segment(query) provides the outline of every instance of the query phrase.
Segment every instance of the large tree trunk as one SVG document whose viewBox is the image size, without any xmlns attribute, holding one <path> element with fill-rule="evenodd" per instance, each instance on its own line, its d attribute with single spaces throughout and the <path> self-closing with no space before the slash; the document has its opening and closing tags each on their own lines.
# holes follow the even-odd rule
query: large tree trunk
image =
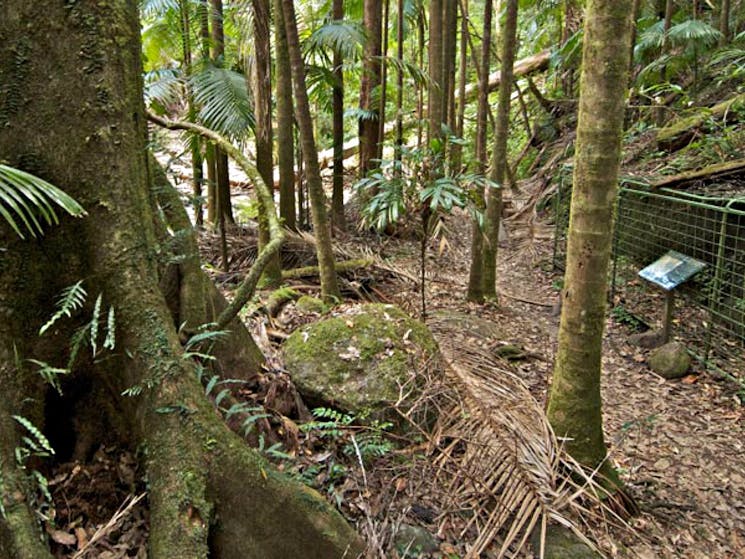
<svg viewBox="0 0 745 559">
<path fill-rule="evenodd" d="M 304 63 L 301 56 L 294 5 L 292 0 L 283 0 L 283 13 L 293 79 L 295 98 L 295 112 L 299 130 L 303 156 L 307 175 L 308 194 L 310 199 L 312 217 L 320 274 L 322 297 L 328 301 L 337 300 L 341 298 L 336 275 L 329 223 L 327 218 L 326 197 L 323 188 L 320 171 L 306 84 Z"/>
<path fill-rule="evenodd" d="M 608 266 L 612 239 L 613 208 L 617 190 L 630 38 L 630 3 L 611 0 L 593 0 L 588 3 L 580 91 L 580 100 L 567 255 L 558 350 L 548 405 L 548 416 L 558 437 L 567 437 L 566 448 L 581 464 L 594 468 L 603 463 L 606 474 L 613 470 L 607 465 L 602 425 L 600 383 L 602 338 L 605 321 Z"/>
<path fill-rule="evenodd" d="M 284 25 L 283 13 L 281 0 L 273 0 L 275 24 L 276 52 L 276 97 L 279 191 L 279 212 L 285 226 L 289 229 L 297 229 L 297 218 L 295 188 L 295 168 L 294 161 L 295 151 L 292 82 L 291 69 Z"/>
<path fill-rule="evenodd" d="M 507 142 L 509 131 L 510 104 L 513 81 L 513 66 L 515 53 L 518 5 L 518 0 L 507 0 L 505 20 L 502 28 L 501 45 L 501 80 L 499 90 L 499 98 L 495 126 L 495 142 L 492 161 L 491 179 L 500 187 L 488 189 L 486 200 L 485 239 L 483 250 L 484 258 L 483 280 L 485 297 L 496 298 L 496 269 L 500 224 L 502 209 L 502 192 L 505 182 L 507 167 Z"/>
<path fill-rule="evenodd" d="M 6 225 L 0 226 L 0 243 L 5 249 L 0 266 L 0 378 L 4 390 L 0 411 L 0 474 L 9 493 L 3 492 L 3 504 L 10 513 L 0 521 L 0 551 L 4 557 L 48 558 L 35 533 L 34 519 L 23 497 L 24 476 L 8 453 L 18 435 L 7 414 L 22 415 L 42 427 L 45 395 L 30 372 L 17 369 L 30 356 L 58 364 L 71 332 L 85 317 L 74 317 L 40 338 L 38 334 L 62 288 L 82 278 L 92 300 L 100 293 L 105 306 L 115 308 L 117 346 L 101 360 L 86 359 L 71 375 L 71 384 L 87 379 L 107 404 L 86 418 L 109 416 L 111 428 L 88 426 L 102 438 L 117 435 L 123 442 L 146 449 L 150 515 L 149 557 L 154 559 L 332 557 L 355 556 L 360 544 L 348 526 L 316 493 L 283 477 L 225 427 L 198 381 L 190 361 L 183 357 L 177 332 L 159 284 L 154 199 L 150 196 L 136 1 L 120 0 L 105 3 L 7 0 L 0 7 L 4 41 L 0 44 L 0 82 L 15 84 L 10 96 L 0 99 L 0 157 L 62 187 L 80 201 L 90 214 L 82 221 L 67 220 L 40 242 L 18 241 Z M 125 397 L 121 392 L 138 386 L 139 395 Z M 83 310 L 90 317 L 91 300 Z"/>
<path fill-rule="evenodd" d="M 360 109 L 371 112 L 369 116 L 365 116 L 359 120 L 359 174 L 363 178 L 368 171 L 375 167 L 374 161 L 378 156 L 378 145 L 381 140 L 379 136 L 379 123 L 380 117 L 379 102 L 374 101 L 373 92 L 381 83 L 381 62 L 382 2 L 378 0 L 364 0 L 364 25 L 366 33 L 363 68 L 360 80 Z"/>
<path fill-rule="evenodd" d="M 265 184 L 273 186 L 273 145 L 272 122 L 271 77 L 270 28 L 270 0 L 252 0 L 254 37 L 254 62 L 251 82 L 254 99 L 256 148 L 256 166 Z M 270 242 L 270 230 L 267 212 L 271 210 L 264 205 L 259 197 L 259 233 L 258 244 L 260 249 Z M 263 278 L 267 286 L 277 286 L 281 281 L 281 267 L 278 252 L 271 258 L 264 271 Z"/>
</svg>

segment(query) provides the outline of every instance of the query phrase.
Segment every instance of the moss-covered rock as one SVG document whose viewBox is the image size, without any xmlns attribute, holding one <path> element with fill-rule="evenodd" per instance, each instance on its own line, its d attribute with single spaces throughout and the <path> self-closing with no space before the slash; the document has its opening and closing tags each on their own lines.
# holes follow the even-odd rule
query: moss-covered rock
<svg viewBox="0 0 745 559">
<path fill-rule="evenodd" d="M 674 379 L 682 377 L 687 373 L 691 363 L 691 358 L 687 351 L 686 347 L 680 342 L 670 342 L 656 349 L 649 355 L 648 362 L 651 369 L 661 376 L 667 379 Z"/>
<path fill-rule="evenodd" d="M 322 314 L 328 310 L 328 307 L 321 299 L 303 294 L 297 301 L 295 305 L 298 310 L 304 313 L 315 313 Z"/>
<path fill-rule="evenodd" d="M 328 405 L 353 413 L 372 412 L 373 416 L 390 416 L 387 411 L 399 398 L 401 386 L 414 387 L 419 379 L 418 373 L 437 351 L 436 341 L 425 325 L 411 318 L 400 309 L 392 305 L 371 304 L 355 307 L 297 330 L 284 343 L 285 364 L 300 392 L 311 405 Z"/>
</svg>

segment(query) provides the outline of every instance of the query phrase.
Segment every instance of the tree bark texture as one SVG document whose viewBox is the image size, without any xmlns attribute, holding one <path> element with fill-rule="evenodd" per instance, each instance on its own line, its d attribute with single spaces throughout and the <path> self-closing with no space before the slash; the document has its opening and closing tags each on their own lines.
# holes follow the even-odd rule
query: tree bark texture
<svg viewBox="0 0 745 559">
<path fill-rule="evenodd" d="M 87 360 L 69 376 L 72 384 L 86 377 L 106 398 L 99 414 L 112 418 L 113 430 L 100 429 L 99 435 L 146 449 L 150 518 L 149 557 L 159 559 L 329 557 L 356 556 L 360 543 L 343 520 L 314 492 L 283 477 L 224 426 L 200 384 L 190 361 L 184 358 L 178 334 L 159 284 L 160 259 L 152 206 L 157 203 L 149 187 L 138 14 L 135 0 L 76 2 L 6 0 L 1 6 L 0 83 L 13 85 L 9 94 L 0 98 L 0 157 L 65 189 L 87 209 L 89 216 L 81 220 L 66 219 L 39 242 L 18 241 L 6 225 L 0 226 L 0 244 L 6 248 L 0 264 L 0 378 L 4 390 L 0 412 L 0 464 L 4 484 L 15 491 L 1 495 L 9 515 L 0 521 L 0 549 L 3 557 L 44 558 L 50 557 L 35 535 L 35 524 L 24 498 L 25 475 L 6 452 L 19 436 L 6 414 L 21 414 L 43 427 L 44 393 L 28 371 L 19 371 L 11 347 L 23 358 L 39 358 L 57 364 L 72 331 L 84 317 L 60 323 L 42 338 L 37 335 L 63 288 L 83 278 L 91 298 L 101 294 L 105 307 L 112 306 L 116 314 L 116 347 L 104 360 Z M 122 396 L 122 392 L 137 385 L 139 396 Z M 84 310 L 90 316 L 93 301 L 89 301 Z"/>
<path fill-rule="evenodd" d="M 484 8 L 481 61 L 480 59 L 481 69 L 479 76 L 479 86 L 476 122 L 477 127 L 475 147 L 476 173 L 486 174 L 487 164 L 487 148 L 486 144 L 488 103 L 489 90 L 488 85 L 490 64 L 493 4 L 492 0 L 485 0 Z M 477 220 L 472 220 L 471 229 L 471 250 L 468 287 L 466 296 L 468 301 L 481 302 L 484 297 L 484 282 L 483 278 L 484 258 L 483 248 L 484 242 L 484 233 L 481 226 Z M 481 188 L 479 209 L 483 211 L 485 207 L 484 199 L 485 193 Z"/>
<path fill-rule="evenodd" d="M 490 177 L 500 188 L 489 188 L 486 199 L 485 239 L 483 248 L 484 256 L 484 265 L 483 276 L 485 297 L 496 298 L 496 268 L 502 207 L 502 190 L 505 183 L 507 168 L 507 142 L 509 131 L 509 119 L 511 95 L 513 82 L 513 67 L 515 54 L 518 6 L 518 0 L 507 0 L 504 24 L 502 28 L 500 53 L 501 57 L 501 78 L 495 126 L 495 140 Z"/>
<path fill-rule="evenodd" d="M 276 99 L 279 188 L 279 213 L 285 227 L 293 230 L 297 228 L 297 218 L 295 188 L 295 167 L 294 160 L 295 152 L 293 102 L 291 69 L 285 31 L 282 4 L 282 0 L 273 0 L 274 8 L 275 27 Z"/>
<path fill-rule="evenodd" d="M 631 1 L 590 0 L 587 10 L 580 92 L 580 99 L 566 267 L 558 349 L 548 407 L 548 417 L 558 437 L 568 437 L 566 448 L 579 462 L 593 469 L 605 461 L 606 453 L 602 424 L 600 384 L 601 372 L 601 349 L 605 319 L 608 267 L 612 238 L 613 210 L 617 189 L 628 66 Z"/>
<path fill-rule="evenodd" d="M 272 122 L 271 75 L 270 24 L 271 15 L 270 0 L 252 0 L 254 39 L 254 61 L 251 79 L 254 101 L 256 147 L 256 166 L 265 184 L 273 187 L 273 145 Z M 262 198 L 258 196 L 259 251 L 270 242 L 271 234 L 267 212 L 271 210 L 263 203 Z M 266 286 L 277 286 L 281 281 L 281 267 L 278 252 L 268 262 L 262 276 Z"/>
<path fill-rule="evenodd" d="M 346 229 L 346 223 L 344 211 L 344 92 L 343 55 L 337 48 L 333 55 L 333 69 L 334 81 L 332 105 L 333 133 L 333 176 L 332 199 L 332 221 L 335 228 L 342 231 Z M 335 21 L 341 21 L 344 17 L 344 0 L 333 0 L 332 16 Z"/>
<path fill-rule="evenodd" d="M 370 113 L 359 120 L 359 173 L 362 178 L 375 166 L 373 160 L 378 157 L 378 145 L 381 140 L 379 136 L 379 126 L 380 114 L 379 99 L 374 98 L 375 89 L 381 85 L 381 62 L 382 2 L 378 0 L 364 0 L 364 17 L 363 22 L 366 33 L 362 74 L 360 78 L 360 109 Z"/>
<path fill-rule="evenodd" d="M 214 151 L 215 165 L 215 176 L 216 208 L 214 225 L 221 227 L 221 234 L 224 234 L 224 222 L 235 223 L 232 208 L 230 190 L 230 181 L 228 157 L 223 151 L 216 147 Z M 210 0 L 211 37 L 212 41 L 212 58 L 214 63 L 219 66 L 223 66 L 224 48 L 223 4 L 222 0 Z"/>
<path fill-rule="evenodd" d="M 292 0 L 283 0 L 283 13 L 293 78 L 296 120 L 298 124 L 303 157 L 305 164 L 307 182 L 320 274 L 322 296 L 326 302 L 341 298 L 336 275 L 329 223 L 327 216 L 326 199 L 321 178 L 312 120 L 305 79 L 305 70 L 300 48 L 294 5 Z"/>
</svg>

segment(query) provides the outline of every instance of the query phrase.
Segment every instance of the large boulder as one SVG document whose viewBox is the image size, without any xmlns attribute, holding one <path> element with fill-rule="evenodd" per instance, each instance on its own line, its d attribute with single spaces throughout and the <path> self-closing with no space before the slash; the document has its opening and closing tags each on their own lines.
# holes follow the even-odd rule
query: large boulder
<svg viewBox="0 0 745 559">
<path fill-rule="evenodd" d="M 411 318 L 394 305 L 371 304 L 350 308 L 332 316 L 298 329 L 284 343 L 285 365 L 300 392 L 310 405 L 327 405 L 357 414 L 372 412 L 373 416 L 391 416 L 385 412 L 399 399 L 401 386 L 416 388 L 419 384 L 417 375 L 437 352 L 437 345 L 432 335 L 424 324 Z"/>
<path fill-rule="evenodd" d="M 650 367 L 654 372 L 667 379 L 675 379 L 685 376 L 688 371 L 691 364 L 691 358 L 685 346 L 679 342 L 670 342 L 651 352 L 648 358 L 648 363 Z"/>
</svg>

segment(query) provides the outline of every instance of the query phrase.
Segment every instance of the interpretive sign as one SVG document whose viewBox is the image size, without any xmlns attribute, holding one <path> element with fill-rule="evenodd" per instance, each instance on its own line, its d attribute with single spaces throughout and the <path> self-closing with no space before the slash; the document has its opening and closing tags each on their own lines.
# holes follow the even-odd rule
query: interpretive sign
<svg viewBox="0 0 745 559">
<path fill-rule="evenodd" d="M 704 268 L 706 264 L 699 260 L 685 255 L 673 250 L 670 250 L 660 258 L 640 271 L 638 275 L 645 279 L 667 291 L 674 289 L 689 279 Z"/>
</svg>

